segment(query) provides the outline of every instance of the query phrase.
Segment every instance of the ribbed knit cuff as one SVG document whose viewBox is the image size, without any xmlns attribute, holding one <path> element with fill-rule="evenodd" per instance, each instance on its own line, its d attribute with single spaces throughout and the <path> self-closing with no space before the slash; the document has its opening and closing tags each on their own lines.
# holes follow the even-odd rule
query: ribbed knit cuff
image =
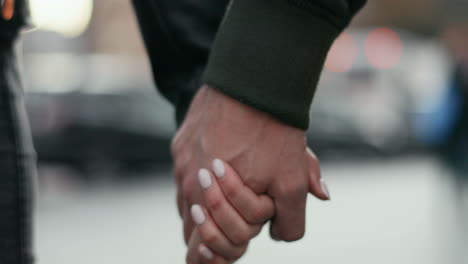
<svg viewBox="0 0 468 264">
<path fill-rule="evenodd" d="M 309 110 L 318 80 L 328 51 L 333 41 L 341 30 L 328 22 L 311 10 L 307 10 L 292 4 L 287 0 L 233 0 L 230 5 L 214 42 L 207 67 L 205 71 L 203 81 L 224 93 L 248 105 L 265 112 L 290 125 L 303 129 L 307 129 L 309 122 Z"/>
</svg>

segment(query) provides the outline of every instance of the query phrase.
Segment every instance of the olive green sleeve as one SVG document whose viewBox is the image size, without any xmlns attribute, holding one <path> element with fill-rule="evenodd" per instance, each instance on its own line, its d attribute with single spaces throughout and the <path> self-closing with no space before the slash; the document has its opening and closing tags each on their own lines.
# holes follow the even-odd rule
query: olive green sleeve
<svg viewBox="0 0 468 264">
<path fill-rule="evenodd" d="M 303 129 L 307 129 L 309 122 L 309 111 L 312 100 L 327 53 L 334 40 L 348 23 L 353 15 L 362 5 L 365 1 L 359 1 L 358 9 L 355 5 L 345 5 L 340 9 L 319 3 L 346 2 L 330 0 L 326 1 L 262 0 L 233 0 L 228 8 L 213 45 L 207 66 L 204 73 L 203 81 L 230 96 L 246 104 L 268 113 L 287 124 Z"/>
</svg>

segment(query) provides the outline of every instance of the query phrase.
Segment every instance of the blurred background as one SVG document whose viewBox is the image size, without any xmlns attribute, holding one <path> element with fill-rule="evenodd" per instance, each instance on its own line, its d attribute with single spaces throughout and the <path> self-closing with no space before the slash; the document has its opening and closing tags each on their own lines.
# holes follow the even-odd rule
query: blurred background
<svg viewBox="0 0 468 264">
<path fill-rule="evenodd" d="M 468 56 L 468 0 L 372 0 L 358 15 L 351 26 L 336 41 L 329 54 L 311 112 L 311 126 L 307 140 L 322 160 L 323 174 L 331 188 L 332 202 L 324 203 L 309 198 L 306 238 L 296 243 L 271 242 L 265 229 L 251 244 L 249 251 L 239 263 L 334 263 L 468 264 Z M 175 129 L 173 108 L 156 92 L 131 5 L 129 0 L 30 0 L 33 27 L 23 33 L 22 63 L 27 105 L 39 161 L 39 189 L 35 222 L 35 245 L 39 264 L 110 263 L 184 263 L 185 251 L 181 223 L 175 207 L 175 186 L 171 177 L 170 141 Z"/>
</svg>

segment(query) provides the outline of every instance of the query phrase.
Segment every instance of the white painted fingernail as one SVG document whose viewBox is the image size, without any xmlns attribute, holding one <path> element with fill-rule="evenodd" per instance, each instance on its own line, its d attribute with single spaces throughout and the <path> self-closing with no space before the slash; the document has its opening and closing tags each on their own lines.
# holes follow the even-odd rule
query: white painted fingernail
<svg viewBox="0 0 468 264">
<path fill-rule="evenodd" d="M 331 199 L 328 187 L 324 180 L 322 178 L 320 181 L 322 191 L 323 191 L 329 201 Z"/>
<path fill-rule="evenodd" d="M 192 217 L 195 223 L 199 225 L 203 224 L 205 222 L 206 218 L 204 213 L 200 205 L 196 204 L 194 204 L 193 206 L 192 204 L 191 211 Z"/>
<path fill-rule="evenodd" d="M 215 257 L 214 256 L 211 250 L 204 245 L 202 244 L 200 244 L 199 249 L 199 253 L 205 258 L 209 260 L 211 260 Z"/>
<path fill-rule="evenodd" d="M 224 163 L 219 159 L 215 159 L 212 164 L 212 167 L 215 174 L 218 178 L 223 178 L 225 175 L 225 170 Z"/>
<path fill-rule="evenodd" d="M 199 170 L 198 176 L 199 182 L 202 188 L 206 189 L 210 187 L 212 183 L 211 178 L 210 172 L 206 169 L 203 168 Z"/>
</svg>

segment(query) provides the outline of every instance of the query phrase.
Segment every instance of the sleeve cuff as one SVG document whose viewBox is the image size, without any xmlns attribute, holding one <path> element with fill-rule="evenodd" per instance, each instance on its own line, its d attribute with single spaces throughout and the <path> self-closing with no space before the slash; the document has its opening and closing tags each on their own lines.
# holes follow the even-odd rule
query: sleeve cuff
<svg viewBox="0 0 468 264">
<path fill-rule="evenodd" d="M 292 4 L 287 0 L 233 0 L 230 5 L 216 37 L 204 75 L 203 79 L 205 83 L 238 100 L 257 109 L 268 113 L 287 124 L 303 129 L 307 129 L 309 122 L 309 110 L 318 80 L 329 48 L 341 29 L 322 18 L 312 11 L 304 9 Z"/>
</svg>

